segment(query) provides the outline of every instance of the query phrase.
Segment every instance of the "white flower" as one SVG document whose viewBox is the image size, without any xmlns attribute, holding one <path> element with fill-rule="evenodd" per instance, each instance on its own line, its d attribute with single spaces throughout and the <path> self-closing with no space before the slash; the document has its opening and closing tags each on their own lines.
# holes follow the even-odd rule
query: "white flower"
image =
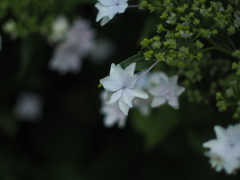
<svg viewBox="0 0 240 180">
<path fill-rule="evenodd" d="M 136 64 L 137 63 L 132 63 L 127 67 L 123 70 L 120 65 L 111 64 L 110 75 L 100 80 L 100 82 L 103 86 L 108 92 L 107 93 L 106 103 L 109 104 L 113 104 L 117 102 L 119 107 L 123 113 L 127 116 L 128 114 L 129 108 L 133 107 L 132 102 L 133 98 L 136 97 L 142 98 L 144 99 L 148 98 L 148 94 L 140 89 L 136 84 L 137 80 L 137 75 L 134 75 L 134 71 Z"/>
<path fill-rule="evenodd" d="M 33 121 L 38 119 L 41 118 L 43 102 L 39 95 L 38 95 L 34 93 L 24 93 L 20 95 L 17 101 L 13 111 L 14 114 L 18 119 L 23 120 Z"/>
<path fill-rule="evenodd" d="M 57 46 L 55 50 L 54 54 L 49 63 L 49 67 L 51 70 L 55 70 L 59 72 L 62 75 L 64 75 L 69 72 L 76 73 L 78 73 L 81 68 L 82 62 L 81 58 L 81 54 L 77 47 L 76 47 L 74 43 L 69 42 L 65 42 Z"/>
<path fill-rule="evenodd" d="M 90 23 L 89 21 L 79 18 L 73 22 L 73 24 L 67 33 L 66 37 L 66 41 L 70 42 L 76 46 L 81 54 L 81 56 L 85 56 L 90 50 L 93 45 L 95 37 L 95 31 L 91 28 Z"/>
<path fill-rule="evenodd" d="M 103 26 L 108 22 L 118 13 L 123 13 L 128 6 L 127 0 L 98 0 L 99 2 L 95 4 L 95 6 L 99 11 L 98 16 L 97 14 L 96 22 L 100 21 L 101 19 L 101 26 Z"/>
<path fill-rule="evenodd" d="M 51 43 L 55 43 L 59 41 L 64 39 L 69 28 L 69 23 L 66 17 L 62 15 L 59 15 L 54 21 L 51 28 L 51 33 L 48 38 Z"/>
<path fill-rule="evenodd" d="M 230 125 L 225 129 L 220 126 L 215 126 L 214 129 L 217 137 L 218 138 L 204 143 L 203 146 L 206 148 L 211 148 L 209 149 L 211 150 L 204 154 L 209 157 L 210 157 L 210 162 L 213 168 L 216 168 L 216 171 L 220 171 L 223 169 L 225 170 L 227 174 L 232 174 L 236 172 L 236 170 L 240 168 L 240 124 L 238 124 L 234 126 Z"/>
<path fill-rule="evenodd" d="M 169 78 L 163 73 L 159 73 L 157 80 L 158 80 L 159 81 L 157 85 L 149 89 L 150 94 L 151 94 L 154 96 L 151 105 L 151 107 L 156 107 L 160 105 L 161 105 L 167 101 L 169 105 L 176 109 L 179 107 L 178 98 L 178 97 L 185 89 L 185 88 L 178 86 L 177 83 L 178 76 L 176 75 Z M 156 75 L 153 78 L 156 79 Z"/>
<path fill-rule="evenodd" d="M 119 129 L 120 128 L 123 128 L 125 126 L 126 122 L 127 116 L 125 116 L 116 103 L 112 105 L 106 104 L 105 101 L 107 93 L 108 92 L 104 90 L 100 95 L 100 97 L 103 103 L 102 102 L 102 106 L 100 110 L 100 111 L 104 116 L 104 126 L 108 128 L 113 126 L 114 124 L 118 124 Z"/>
<path fill-rule="evenodd" d="M 51 59 L 49 63 L 49 67 L 51 70 L 55 70 L 62 74 L 62 75 L 68 73 L 66 72 L 78 73 L 81 68 L 82 63 L 82 59 L 88 54 L 93 44 L 95 36 L 95 31 L 91 29 L 89 22 L 85 20 L 79 18 L 79 19 L 75 20 L 73 24 L 67 33 L 65 41 L 57 46 Z"/>
</svg>

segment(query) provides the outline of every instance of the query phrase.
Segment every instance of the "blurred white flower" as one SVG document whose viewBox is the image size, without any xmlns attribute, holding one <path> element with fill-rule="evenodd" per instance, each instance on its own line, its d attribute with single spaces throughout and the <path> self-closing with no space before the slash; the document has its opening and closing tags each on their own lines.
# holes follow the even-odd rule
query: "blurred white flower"
<svg viewBox="0 0 240 180">
<path fill-rule="evenodd" d="M 97 14 L 96 22 L 100 21 L 101 19 L 101 26 L 103 26 L 108 22 L 118 13 L 123 13 L 128 6 L 127 0 L 98 0 L 99 2 L 95 4 L 95 6 L 99 11 L 98 16 Z"/>
<path fill-rule="evenodd" d="M 134 71 L 135 69 L 136 63 L 131 64 L 123 70 L 120 65 L 116 65 L 112 63 L 110 71 L 110 76 L 108 76 L 100 80 L 100 82 L 107 91 L 106 103 L 109 104 L 113 104 L 117 102 L 119 107 L 123 113 L 127 116 L 128 114 L 129 108 L 133 107 L 132 102 L 133 98 L 136 97 L 142 98 L 144 99 L 148 98 L 148 94 L 140 89 L 136 84 L 137 80 L 137 75 L 134 75 Z"/>
<path fill-rule="evenodd" d="M 69 28 L 69 23 L 66 17 L 62 15 L 59 15 L 54 21 L 51 28 L 51 33 L 48 38 L 49 38 L 49 42 L 54 43 L 58 42 L 62 40 L 66 37 L 66 34 Z"/>
<path fill-rule="evenodd" d="M 209 151 L 204 154 L 210 158 L 210 162 L 213 168 L 216 168 L 216 171 L 220 171 L 223 169 L 225 170 L 227 174 L 232 174 L 236 172 L 236 170 L 240 168 L 240 124 L 238 124 L 234 126 L 230 125 L 225 129 L 220 126 L 215 126 L 214 128 L 217 138 L 204 143 L 203 142 L 203 146 L 206 148 L 210 148 L 210 151 Z"/>
<path fill-rule="evenodd" d="M 95 36 L 95 31 L 90 27 L 90 23 L 88 21 L 79 18 L 79 19 L 75 20 L 73 24 L 66 34 L 66 38 L 65 41 L 57 46 L 51 59 L 49 63 L 49 67 L 51 70 L 55 70 L 62 74 L 62 75 L 68 73 L 68 72 L 77 73 L 81 68 L 82 63 L 82 59 L 88 54 L 90 50 L 93 45 Z"/>
<path fill-rule="evenodd" d="M 81 55 L 81 56 L 85 56 L 90 50 L 94 43 L 95 37 L 95 31 L 91 28 L 90 23 L 90 22 L 81 18 L 77 18 L 73 23 L 73 24 L 67 33 L 66 37 L 66 41 L 76 45 L 77 48 Z"/>
<path fill-rule="evenodd" d="M 19 97 L 17 101 L 13 110 L 14 115 L 20 120 L 34 121 L 40 119 L 42 114 L 42 109 L 43 103 L 41 98 L 38 94 L 32 93 L 22 93 Z"/>
<path fill-rule="evenodd" d="M 12 19 L 8 20 L 4 25 L 3 23 L 3 28 L 4 32 L 9 34 L 11 39 L 12 40 L 16 39 L 18 37 L 18 33 L 16 27 L 17 26 L 15 21 Z"/>
<path fill-rule="evenodd" d="M 77 74 L 80 70 L 82 64 L 81 55 L 74 43 L 69 42 L 65 42 L 57 46 L 56 48 L 53 56 L 49 63 L 49 67 L 51 70 L 55 70 L 59 72 L 59 74 L 64 75 L 69 72 Z"/>
<path fill-rule="evenodd" d="M 100 63 L 107 59 L 108 57 L 112 55 L 115 49 L 115 44 L 111 41 L 106 38 L 101 38 L 101 37 L 95 41 L 92 46 L 90 50 L 89 56 L 90 60 L 91 60 L 95 63 Z"/>
<path fill-rule="evenodd" d="M 186 89 L 183 87 L 181 87 L 177 85 L 177 81 L 178 77 L 177 75 L 170 77 L 170 78 L 163 73 L 159 73 L 159 75 L 154 75 L 153 81 L 159 82 L 158 83 L 157 85 L 150 88 L 149 89 L 150 94 L 151 94 L 154 96 L 151 105 L 151 107 L 156 107 L 161 105 L 167 101 L 169 105 L 176 109 L 178 109 L 179 105 L 178 100 L 178 96 Z"/>
<path fill-rule="evenodd" d="M 113 126 L 114 124 L 118 124 L 119 129 L 120 128 L 123 128 L 125 126 L 127 117 L 126 117 L 120 109 L 116 102 L 114 105 L 112 105 L 106 104 L 105 101 L 107 93 L 107 91 L 105 90 L 101 93 L 100 94 L 100 98 L 102 101 L 102 106 L 100 110 L 100 111 L 104 116 L 104 126 L 108 128 Z"/>
</svg>

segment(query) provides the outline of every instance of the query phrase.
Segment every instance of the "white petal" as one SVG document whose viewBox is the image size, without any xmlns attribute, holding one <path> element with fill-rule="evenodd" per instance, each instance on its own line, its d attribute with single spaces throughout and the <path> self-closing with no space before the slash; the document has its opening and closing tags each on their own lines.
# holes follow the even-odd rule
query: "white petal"
<svg viewBox="0 0 240 180">
<path fill-rule="evenodd" d="M 111 6 L 115 5 L 114 1 L 110 0 L 98 0 L 99 2 L 105 6 Z"/>
<path fill-rule="evenodd" d="M 130 107 L 126 104 L 122 98 L 120 98 L 118 102 L 119 107 L 126 117 L 128 115 L 129 109 Z"/>
<path fill-rule="evenodd" d="M 134 71 L 136 66 L 136 63 L 133 63 L 131 64 L 124 69 L 125 73 L 130 75 L 133 76 L 134 75 Z"/>
<path fill-rule="evenodd" d="M 183 91 L 184 93 L 185 89 L 186 88 L 178 86 L 175 91 L 176 96 L 179 96 Z"/>
<path fill-rule="evenodd" d="M 108 9 L 108 17 L 111 19 L 116 15 L 118 11 L 118 7 L 116 6 L 110 6 Z"/>
<path fill-rule="evenodd" d="M 141 99 L 147 99 L 148 98 L 148 94 L 144 91 L 141 89 L 136 85 L 133 89 L 128 89 L 129 93 L 130 91 L 133 97 L 143 98 Z"/>
<path fill-rule="evenodd" d="M 127 89 L 126 88 L 123 92 L 123 96 L 122 96 L 124 101 L 128 106 L 132 108 L 133 105 L 132 104 L 133 96 L 131 92 L 132 91 L 130 91 Z"/>
<path fill-rule="evenodd" d="M 97 22 L 101 19 L 106 16 L 108 16 L 108 10 L 109 12 L 108 7 L 104 6 L 100 3 L 97 3 L 96 5 L 95 3 L 95 7 L 99 10 L 98 16 L 97 14 L 96 22 Z"/>
<path fill-rule="evenodd" d="M 108 104 L 112 104 L 119 100 L 120 96 L 121 97 L 123 89 L 122 91 L 122 89 L 113 93 L 112 94 L 110 97 L 110 100 L 109 98 L 109 94 L 108 96 L 107 94 L 108 98 L 106 102 Z"/>
<path fill-rule="evenodd" d="M 171 77 L 168 79 L 168 80 L 170 87 L 174 87 L 178 85 L 177 84 L 178 76 L 176 75 Z"/>
<path fill-rule="evenodd" d="M 165 97 L 154 97 L 151 104 L 151 108 L 152 106 L 153 108 L 161 105 L 166 102 L 166 101 Z"/>
<path fill-rule="evenodd" d="M 124 71 L 118 63 L 117 67 L 113 62 L 111 65 L 110 72 L 110 76 L 114 79 L 115 79 L 120 83 L 123 85 L 124 81 L 126 81 L 125 79 L 125 75 Z"/>
<path fill-rule="evenodd" d="M 210 141 L 203 143 L 203 147 L 208 148 L 214 148 L 212 147 L 216 146 L 217 142 L 218 144 L 217 140 L 210 140 Z"/>
<path fill-rule="evenodd" d="M 100 23 L 101 26 L 103 26 L 109 22 L 110 20 L 111 19 L 107 16 L 103 17 L 103 18 Z"/>
<path fill-rule="evenodd" d="M 120 5 L 118 7 L 118 13 L 121 14 L 119 13 L 124 13 L 126 9 L 128 6 L 127 2 L 126 4 Z"/>
<path fill-rule="evenodd" d="M 109 76 L 106 77 L 102 79 L 100 79 L 100 82 L 107 91 L 116 91 L 122 88 L 122 85 L 117 81 L 111 77 Z"/>
<path fill-rule="evenodd" d="M 225 140 L 226 138 L 226 133 L 225 129 L 220 126 L 216 125 L 218 126 L 214 126 L 215 134 L 216 132 L 217 139 L 221 140 Z"/>
<path fill-rule="evenodd" d="M 119 4 L 123 4 L 127 3 L 128 0 L 117 0 Z"/>
<path fill-rule="evenodd" d="M 172 98 L 168 99 L 168 104 L 174 108 L 177 109 L 179 108 L 179 105 L 177 97 L 170 97 Z"/>
</svg>

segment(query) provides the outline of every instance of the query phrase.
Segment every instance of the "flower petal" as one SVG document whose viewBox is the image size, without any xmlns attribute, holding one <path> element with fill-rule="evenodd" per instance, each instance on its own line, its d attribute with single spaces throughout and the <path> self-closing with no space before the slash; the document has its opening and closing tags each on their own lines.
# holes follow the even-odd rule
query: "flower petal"
<svg viewBox="0 0 240 180">
<path fill-rule="evenodd" d="M 225 140 L 226 138 L 226 133 L 225 129 L 220 126 L 216 125 L 218 126 L 214 126 L 215 134 L 216 132 L 217 139 L 221 140 Z"/>
<path fill-rule="evenodd" d="M 151 104 L 151 108 L 152 106 L 153 108 L 161 105 L 166 102 L 166 98 L 164 97 L 154 97 Z"/>
<path fill-rule="evenodd" d="M 119 107 L 126 117 L 128 115 L 129 109 L 130 107 L 124 102 L 123 98 L 120 98 L 118 102 Z"/>
<path fill-rule="evenodd" d="M 124 69 L 125 73 L 130 75 L 131 76 L 135 75 L 134 74 L 135 69 L 136 65 L 136 63 L 132 63 Z"/>
<path fill-rule="evenodd" d="M 185 91 L 185 88 L 183 87 L 178 86 L 175 91 L 176 96 L 182 95 L 180 94 Z"/>
<path fill-rule="evenodd" d="M 132 93 L 130 94 L 134 97 L 142 98 L 143 99 L 147 99 L 148 98 L 148 94 L 144 91 L 141 89 L 136 85 L 133 89 L 128 89 L 128 91 Z"/>
<path fill-rule="evenodd" d="M 116 91 L 122 88 L 121 84 L 117 81 L 111 77 L 109 76 L 106 77 L 102 79 L 100 79 L 100 82 L 107 91 Z"/>
<path fill-rule="evenodd" d="M 99 2 L 105 6 L 114 6 L 115 4 L 115 2 L 111 0 L 98 0 Z"/>
<path fill-rule="evenodd" d="M 123 89 L 122 91 L 122 89 L 120 90 L 113 93 L 108 94 L 110 93 L 107 94 L 107 98 L 106 103 L 108 104 L 112 104 L 119 100 L 120 96 L 121 97 Z M 110 95 L 110 99 L 109 97 Z"/>
<path fill-rule="evenodd" d="M 96 3 L 95 6 L 99 11 L 98 16 L 97 14 L 96 22 L 97 22 L 101 19 L 106 16 L 108 16 L 108 7 L 104 6 L 100 3 Z"/>
<path fill-rule="evenodd" d="M 119 5 L 118 7 L 118 11 L 119 15 L 120 13 L 124 13 L 126 9 L 128 6 L 128 4 L 126 2 L 125 4 Z"/>
<path fill-rule="evenodd" d="M 122 94 L 123 99 L 126 104 L 130 107 L 132 108 L 133 105 L 132 104 L 133 96 L 131 92 L 131 91 L 128 90 L 130 89 L 125 89 Z"/>
<path fill-rule="evenodd" d="M 176 86 L 177 86 L 178 75 L 176 75 L 171 77 L 168 79 L 168 81 L 171 88 L 172 86 L 172 88 Z"/>
<path fill-rule="evenodd" d="M 170 97 L 172 98 L 168 99 L 168 104 L 174 108 L 174 109 L 178 109 L 179 107 L 179 105 L 177 97 Z"/>
<path fill-rule="evenodd" d="M 109 22 L 110 20 L 111 19 L 107 16 L 103 17 L 103 18 L 100 23 L 101 26 L 103 26 Z"/>
</svg>

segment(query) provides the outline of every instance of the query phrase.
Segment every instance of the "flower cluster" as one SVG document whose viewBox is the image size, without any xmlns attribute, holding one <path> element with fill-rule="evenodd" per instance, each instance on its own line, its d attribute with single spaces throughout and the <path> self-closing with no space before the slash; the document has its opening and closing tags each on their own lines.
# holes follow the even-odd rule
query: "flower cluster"
<svg viewBox="0 0 240 180">
<path fill-rule="evenodd" d="M 137 78 L 137 75 L 134 75 L 134 70 L 137 63 L 132 63 L 127 68 L 123 70 L 120 65 L 111 64 L 110 75 L 100 80 L 100 82 L 107 91 L 106 98 L 105 97 L 107 106 L 104 103 L 104 106 L 101 110 L 102 113 L 107 115 L 104 122 L 112 122 L 111 125 L 118 120 L 125 121 L 125 118 L 123 118 L 122 113 L 127 116 L 130 108 L 134 106 L 140 109 L 143 115 L 148 115 L 150 111 L 150 106 L 153 108 L 161 105 L 167 102 L 171 106 L 177 110 L 179 106 L 178 100 L 178 96 L 185 90 L 185 88 L 178 86 L 177 83 L 178 76 L 167 77 L 164 73 L 160 72 L 155 72 L 149 73 L 145 75 L 143 72 L 139 73 L 139 78 Z M 115 110 L 106 110 L 108 106 Z M 121 114 L 119 110 L 123 111 Z M 146 91 L 150 93 L 146 93 Z M 141 90 L 144 89 L 145 91 Z M 105 120 L 110 119 L 112 120 Z"/>
<path fill-rule="evenodd" d="M 217 170 L 215 171 L 220 171 L 223 169 L 225 170 L 227 174 L 232 174 L 236 172 L 236 170 L 240 168 L 240 124 L 236 124 L 238 125 L 229 125 L 226 130 L 220 126 L 215 126 L 214 129 L 217 137 L 218 138 L 204 143 L 203 146 L 210 149 L 209 151 L 204 154 L 210 158 L 210 162 L 211 166 Z"/>
<path fill-rule="evenodd" d="M 52 26 L 52 30 L 48 37 L 50 43 L 57 43 L 53 56 L 49 63 L 49 69 L 58 71 L 62 75 L 63 75 L 69 72 L 77 74 L 80 70 L 82 65 L 82 60 L 87 57 L 88 57 L 95 62 L 102 62 L 106 58 L 111 55 L 114 49 L 114 46 L 112 42 L 105 38 L 96 39 L 96 33 L 94 29 L 90 26 L 90 22 L 84 19 L 80 18 L 76 19 L 73 23 L 71 27 L 69 27 L 69 22 L 65 16 L 58 16 L 54 22 Z"/>
</svg>

